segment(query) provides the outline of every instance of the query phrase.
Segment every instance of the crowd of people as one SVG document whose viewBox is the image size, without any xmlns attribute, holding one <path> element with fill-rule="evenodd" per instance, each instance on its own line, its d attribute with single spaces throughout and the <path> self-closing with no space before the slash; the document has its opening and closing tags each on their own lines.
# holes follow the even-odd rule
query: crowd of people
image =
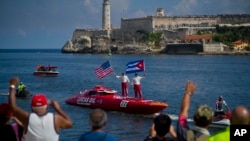
<svg viewBox="0 0 250 141">
<path fill-rule="evenodd" d="M 37 94 L 32 97 L 31 102 L 31 112 L 27 111 L 16 105 L 15 89 L 17 84 L 19 83 L 19 79 L 16 77 L 9 80 L 9 101 L 0 105 L 0 127 L 1 137 L 8 141 L 58 141 L 60 129 L 68 129 L 73 126 L 73 122 L 69 116 L 62 109 L 57 101 L 53 100 L 48 101 L 44 94 Z M 176 130 L 175 130 L 169 115 L 162 113 L 154 118 L 152 126 L 149 129 L 149 134 L 143 141 L 230 141 L 230 131 L 229 126 L 222 131 L 211 135 L 208 129 L 213 120 L 215 111 L 223 111 L 223 107 L 219 104 L 224 104 L 229 111 L 229 109 L 226 103 L 220 95 L 218 102 L 216 100 L 216 110 L 214 111 L 211 107 L 205 104 L 198 106 L 193 116 L 194 126 L 192 127 L 189 125 L 187 120 L 191 103 L 190 101 L 194 94 L 196 88 L 196 84 L 190 81 L 187 81 L 184 94 L 181 102 L 179 116 L 177 123 Z M 105 111 L 97 108 L 91 111 L 89 115 L 89 122 L 92 130 L 82 134 L 79 138 L 79 141 L 116 141 L 117 139 L 113 134 L 105 132 L 103 129 L 107 122 L 107 115 Z M 232 114 L 230 116 L 230 125 L 250 125 L 250 114 L 248 109 L 243 106 L 237 106 L 232 110 Z M 54 109 L 55 113 L 48 111 L 48 104 Z M 124 96 L 126 96 L 126 91 L 123 92 Z M 138 83 L 134 84 L 138 86 Z"/>
</svg>

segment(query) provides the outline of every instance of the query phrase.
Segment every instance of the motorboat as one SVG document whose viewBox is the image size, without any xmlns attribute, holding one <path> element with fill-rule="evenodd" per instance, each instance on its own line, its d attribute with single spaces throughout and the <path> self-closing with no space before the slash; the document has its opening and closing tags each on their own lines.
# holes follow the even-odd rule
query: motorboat
<svg viewBox="0 0 250 141">
<path fill-rule="evenodd" d="M 21 98 L 27 98 L 32 97 L 32 96 L 28 90 L 26 89 L 22 90 L 24 91 L 18 92 L 18 90 L 16 90 L 16 97 Z"/>
<path fill-rule="evenodd" d="M 106 110 L 113 111 L 117 111 L 126 113 L 139 114 L 148 114 L 146 115 L 159 113 L 163 110 L 168 107 L 168 104 L 163 102 L 152 100 L 144 99 L 146 98 L 139 99 L 132 97 L 124 97 L 118 94 L 117 91 L 110 88 L 105 87 L 102 85 L 98 85 L 93 88 L 83 91 L 81 91 L 75 95 L 71 97 L 67 98 L 65 102 L 68 104 L 73 105 L 91 108 L 100 108 Z"/>
<path fill-rule="evenodd" d="M 38 65 L 37 68 L 37 70 L 33 72 L 33 75 L 38 76 L 53 77 L 54 77 L 58 76 L 59 72 L 58 70 L 57 72 L 57 68 L 59 67 L 55 66 L 53 66 L 47 65 L 49 66 L 44 66 Z"/>
<path fill-rule="evenodd" d="M 231 112 L 227 112 L 221 115 L 217 115 L 215 113 L 216 117 L 215 115 L 212 123 L 211 126 L 212 127 L 217 127 L 222 128 L 226 127 L 230 125 L 230 122 Z"/>
</svg>

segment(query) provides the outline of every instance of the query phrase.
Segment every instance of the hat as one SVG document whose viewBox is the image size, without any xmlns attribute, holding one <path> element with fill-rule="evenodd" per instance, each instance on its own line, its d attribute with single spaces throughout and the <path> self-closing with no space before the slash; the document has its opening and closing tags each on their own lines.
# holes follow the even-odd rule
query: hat
<svg viewBox="0 0 250 141">
<path fill-rule="evenodd" d="M 1 115 L 5 115 L 9 117 L 12 115 L 12 111 L 9 104 L 7 103 L 2 103 L 0 106 L 0 113 Z"/>
<path fill-rule="evenodd" d="M 194 117 L 198 119 L 204 117 L 208 120 L 211 120 L 213 117 L 213 112 L 212 108 L 211 108 L 207 105 L 200 105 L 197 109 L 195 113 Z"/>
<path fill-rule="evenodd" d="M 31 106 L 34 107 L 40 107 L 48 105 L 47 104 L 47 99 L 45 95 L 43 94 L 37 94 L 33 96 L 32 99 Z"/>
</svg>

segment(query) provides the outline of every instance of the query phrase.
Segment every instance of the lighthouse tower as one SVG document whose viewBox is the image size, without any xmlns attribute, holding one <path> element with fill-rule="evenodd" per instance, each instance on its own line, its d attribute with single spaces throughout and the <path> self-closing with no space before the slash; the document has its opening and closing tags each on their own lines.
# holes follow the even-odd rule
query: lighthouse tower
<svg viewBox="0 0 250 141">
<path fill-rule="evenodd" d="M 105 30 L 110 30 L 111 29 L 110 16 L 110 4 L 109 0 L 103 0 L 103 8 L 102 23 L 102 29 Z"/>
</svg>

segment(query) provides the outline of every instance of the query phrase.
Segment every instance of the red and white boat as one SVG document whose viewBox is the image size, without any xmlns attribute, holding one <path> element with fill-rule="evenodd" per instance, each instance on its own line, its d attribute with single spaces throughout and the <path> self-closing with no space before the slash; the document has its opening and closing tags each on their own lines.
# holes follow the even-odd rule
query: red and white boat
<svg viewBox="0 0 250 141">
<path fill-rule="evenodd" d="M 92 108 L 100 108 L 105 110 L 114 111 L 137 114 L 153 114 L 161 112 L 163 110 L 168 107 L 168 104 L 158 101 L 143 99 L 139 99 L 132 97 L 123 97 L 118 94 L 117 91 L 113 90 L 114 89 L 107 88 L 101 85 L 97 85 L 97 86 L 88 90 L 82 91 L 77 94 L 74 96 L 67 98 L 65 102 L 68 104 L 73 105 Z"/>
<path fill-rule="evenodd" d="M 58 76 L 59 72 L 60 71 L 57 71 L 58 66 L 57 68 L 57 66 L 53 66 L 47 65 L 49 66 L 44 66 L 38 65 L 37 68 L 37 70 L 33 72 L 33 75 L 38 76 L 53 77 Z"/>
</svg>

